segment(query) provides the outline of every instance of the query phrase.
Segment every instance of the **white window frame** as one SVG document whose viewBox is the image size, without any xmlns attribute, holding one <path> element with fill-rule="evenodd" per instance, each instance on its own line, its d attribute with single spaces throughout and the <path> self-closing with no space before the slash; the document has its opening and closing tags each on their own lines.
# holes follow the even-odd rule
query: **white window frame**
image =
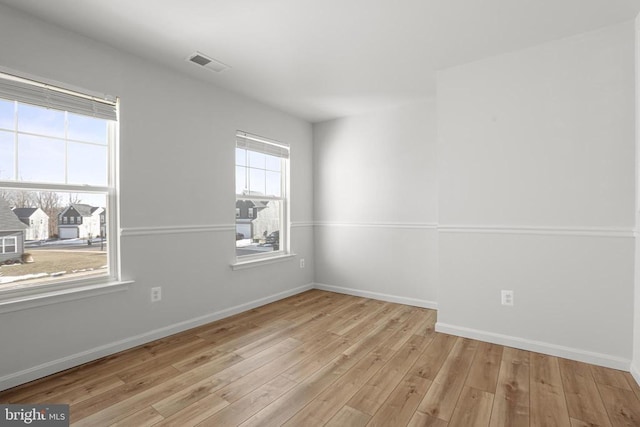
<svg viewBox="0 0 640 427">
<path fill-rule="evenodd" d="M 236 131 L 236 148 L 246 148 L 238 146 L 238 141 L 242 139 L 250 141 L 258 146 L 262 144 L 273 147 L 277 150 L 281 150 L 286 151 L 286 158 L 282 158 L 281 175 L 281 194 L 278 198 L 277 196 L 251 195 L 248 191 L 241 194 L 236 194 L 236 203 L 240 200 L 248 200 L 256 202 L 262 202 L 277 201 L 281 203 L 280 219 L 279 242 L 279 249 L 261 254 L 235 256 L 235 261 L 232 265 L 233 270 L 272 262 L 276 260 L 292 258 L 296 255 L 291 253 L 289 236 L 290 226 L 289 214 L 290 198 L 289 194 L 290 158 L 290 147 L 286 144 L 242 131 Z M 254 218 L 257 218 L 257 209 L 254 208 Z M 234 170 L 236 164 L 235 153 L 234 155 Z M 248 149 L 250 151 L 261 151 Z"/>
<path fill-rule="evenodd" d="M 5 237 L 0 237 L 1 244 L 1 248 L 0 254 L 15 253 L 17 253 L 18 246 L 17 243 L 17 237 L 15 236 L 3 236 Z M 6 252 L 6 248 L 7 246 L 6 241 L 9 240 L 13 240 L 13 244 L 14 250 L 13 252 Z"/>
<path fill-rule="evenodd" d="M 110 242 L 107 247 L 109 268 L 108 275 L 77 279 L 71 278 L 57 279 L 22 287 L 18 285 L 14 287 L 0 288 L 0 313 L 11 312 L 127 290 L 133 280 L 122 280 L 119 253 L 120 242 L 118 222 L 119 202 L 118 179 L 118 151 L 119 139 L 118 122 L 118 99 L 98 94 L 91 94 L 85 90 L 67 89 L 62 84 L 39 77 L 28 76 L 18 77 L 18 73 L 0 66 L 0 80 L 13 82 L 16 86 L 33 87 L 34 99 L 42 99 L 42 93 L 47 94 L 46 99 L 51 100 L 67 98 L 80 99 L 92 103 L 94 112 L 115 111 L 116 120 L 109 122 L 107 137 L 109 142 L 107 148 L 108 155 L 107 186 L 101 186 L 30 182 L 14 180 L 0 180 L 0 188 L 12 190 L 53 191 L 76 193 L 96 193 L 105 195 L 107 208 L 112 213 L 106 221 Z M 69 111 L 75 114 L 86 114 L 77 110 L 73 112 L 73 107 L 68 110 L 64 108 L 56 108 L 62 111 Z M 14 99 L 24 103 L 30 103 L 20 99 L 2 96 L 3 99 Z M 51 108 L 38 102 L 32 104 Z"/>
</svg>

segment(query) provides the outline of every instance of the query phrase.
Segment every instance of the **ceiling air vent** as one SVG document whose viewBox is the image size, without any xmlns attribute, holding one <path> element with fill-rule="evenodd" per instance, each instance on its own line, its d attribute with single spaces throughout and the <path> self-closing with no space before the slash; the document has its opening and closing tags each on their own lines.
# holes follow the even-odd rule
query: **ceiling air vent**
<svg viewBox="0 0 640 427">
<path fill-rule="evenodd" d="M 195 52 L 195 53 L 189 56 L 186 60 L 215 72 L 220 72 L 230 67 L 223 63 L 205 55 L 199 52 Z"/>
</svg>

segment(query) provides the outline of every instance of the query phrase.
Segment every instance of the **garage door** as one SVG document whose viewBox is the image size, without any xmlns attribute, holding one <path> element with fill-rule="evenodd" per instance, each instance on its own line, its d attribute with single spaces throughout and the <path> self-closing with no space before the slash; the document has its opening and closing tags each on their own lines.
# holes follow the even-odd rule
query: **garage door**
<svg viewBox="0 0 640 427">
<path fill-rule="evenodd" d="M 70 228 L 60 228 L 60 238 L 63 239 L 69 239 L 78 238 L 78 230 L 75 226 Z"/>
</svg>

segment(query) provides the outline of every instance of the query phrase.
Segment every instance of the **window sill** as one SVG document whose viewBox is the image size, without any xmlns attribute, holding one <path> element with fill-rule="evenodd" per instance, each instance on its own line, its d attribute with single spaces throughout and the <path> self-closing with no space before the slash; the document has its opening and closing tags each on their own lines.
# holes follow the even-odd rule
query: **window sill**
<svg viewBox="0 0 640 427">
<path fill-rule="evenodd" d="M 296 256 L 296 254 L 291 253 L 265 258 L 261 258 L 241 261 L 233 263 L 231 265 L 232 270 L 237 270 L 251 268 L 269 264 L 281 262 L 292 259 Z"/>
<path fill-rule="evenodd" d="M 39 289 L 24 289 L 17 291 L 0 292 L 0 314 L 5 313 L 29 309 L 37 307 L 92 297 L 127 290 L 133 282 L 132 280 L 122 281 L 113 280 L 105 282 L 80 284 L 47 290 Z"/>
</svg>

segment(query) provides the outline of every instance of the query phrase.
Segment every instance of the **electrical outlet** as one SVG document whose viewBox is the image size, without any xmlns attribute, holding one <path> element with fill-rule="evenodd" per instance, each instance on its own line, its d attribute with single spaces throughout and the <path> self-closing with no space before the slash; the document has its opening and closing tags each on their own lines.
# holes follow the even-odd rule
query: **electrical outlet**
<svg viewBox="0 0 640 427">
<path fill-rule="evenodd" d="M 154 287 L 152 288 L 151 289 L 151 302 L 157 302 L 161 300 L 162 298 L 161 287 Z"/>
<path fill-rule="evenodd" d="M 300 268 L 305 268 L 305 260 L 306 259 L 302 258 L 300 260 Z"/>
<path fill-rule="evenodd" d="M 501 301 L 502 305 L 509 306 L 513 306 L 514 304 L 514 294 L 513 290 L 502 290 L 501 293 Z"/>
</svg>

